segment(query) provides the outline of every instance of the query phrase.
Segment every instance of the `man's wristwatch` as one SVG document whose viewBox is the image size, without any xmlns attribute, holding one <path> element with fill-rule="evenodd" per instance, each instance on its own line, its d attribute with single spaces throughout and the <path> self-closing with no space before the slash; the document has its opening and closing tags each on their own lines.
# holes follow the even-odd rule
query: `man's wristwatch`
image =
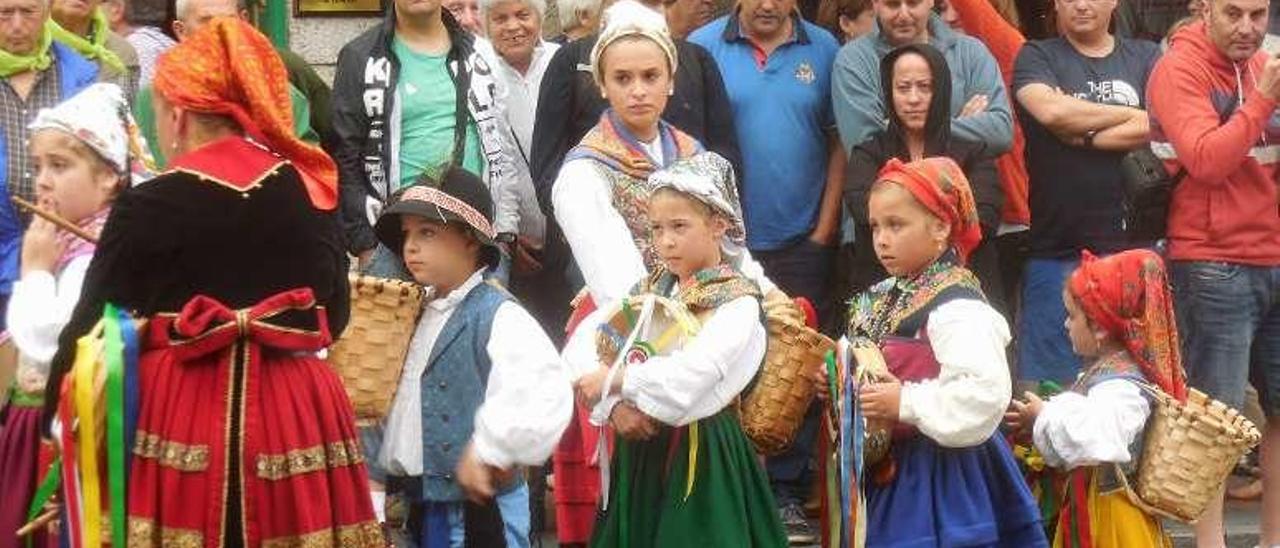
<svg viewBox="0 0 1280 548">
<path fill-rule="evenodd" d="M 1083 140 L 1083 144 L 1085 148 L 1094 148 L 1094 139 L 1099 132 L 1095 128 L 1085 133 Z"/>
<path fill-rule="evenodd" d="M 509 246 L 515 242 L 518 236 L 514 233 L 508 232 L 498 233 L 495 237 L 495 242 Z"/>
</svg>

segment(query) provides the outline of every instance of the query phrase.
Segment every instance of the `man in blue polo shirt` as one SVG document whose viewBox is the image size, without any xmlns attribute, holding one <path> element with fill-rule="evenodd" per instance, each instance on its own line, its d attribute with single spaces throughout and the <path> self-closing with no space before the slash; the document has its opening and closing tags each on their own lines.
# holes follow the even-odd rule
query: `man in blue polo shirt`
<svg viewBox="0 0 1280 548">
<path fill-rule="evenodd" d="M 807 297 L 817 308 L 819 318 L 827 318 L 831 306 L 830 285 L 834 263 L 834 242 L 839 226 L 839 206 L 845 157 L 837 139 L 831 104 L 831 70 L 839 45 L 828 32 L 800 18 L 793 0 L 740 0 L 737 10 L 695 31 L 688 39 L 709 51 L 719 67 L 731 102 L 744 172 L 742 188 L 748 248 L 762 264 L 768 276 L 790 295 Z M 769 476 L 792 542 L 812 542 L 815 537 L 799 509 L 809 490 L 810 464 L 816 438 L 817 414 L 812 411 L 790 452 L 768 460 Z"/>
</svg>

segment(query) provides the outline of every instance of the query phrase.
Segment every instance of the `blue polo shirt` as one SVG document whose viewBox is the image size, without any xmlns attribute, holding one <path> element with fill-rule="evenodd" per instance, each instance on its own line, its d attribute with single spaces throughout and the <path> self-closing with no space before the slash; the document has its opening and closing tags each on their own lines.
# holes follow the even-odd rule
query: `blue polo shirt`
<svg viewBox="0 0 1280 548">
<path fill-rule="evenodd" d="M 795 17 L 793 38 L 767 57 L 741 32 L 738 16 L 735 12 L 711 22 L 693 33 L 687 40 L 707 49 L 719 66 L 732 106 L 745 175 L 742 186 L 743 203 L 748 249 L 769 251 L 787 247 L 806 238 L 815 227 L 826 179 L 828 158 L 827 137 L 835 125 L 831 102 L 831 72 L 839 45 L 826 30 Z"/>
</svg>

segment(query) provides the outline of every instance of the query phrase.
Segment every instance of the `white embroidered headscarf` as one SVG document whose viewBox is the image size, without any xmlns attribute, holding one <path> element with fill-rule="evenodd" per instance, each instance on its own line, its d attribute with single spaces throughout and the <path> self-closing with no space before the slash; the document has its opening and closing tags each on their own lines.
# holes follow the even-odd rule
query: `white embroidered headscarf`
<svg viewBox="0 0 1280 548">
<path fill-rule="evenodd" d="M 725 158 L 713 152 L 702 152 L 687 158 L 678 160 L 666 168 L 654 172 L 649 178 L 651 193 L 664 188 L 669 188 L 699 200 L 731 222 L 721 247 L 731 264 L 738 266 L 745 249 L 746 233 L 733 167 Z"/>
<path fill-rule="evenodd" d="M 602 30 L 591 52 L 592 74 L 597 86 L 603 89 L 604 74 L 600 71 L 602 67 L 600 60 L 605 50 L 612 44 L 620 39 L 632 36 L 646 37 L 656 43 L 666 56 L 671 73 L 673 77 L 678 66 L 676 47 L 670 35 L 664 16 L 634 0 L 620 0 L 605 10 L 601 25 Z"/>
<path fill-rule="evenodd" d="M 84 89 L 77 94 L 52 108 L 41 110 L 29 127 L 33 130 L 53 129 L 64 132 L 78 139 L 94 151 L 120 174 L 129 174 L 133 186 L 151 178 L 154 174 L 154 163 L 129 109 L 122 90 L 117 85 L 108 83 L 96 83 Z"/>
</svg>

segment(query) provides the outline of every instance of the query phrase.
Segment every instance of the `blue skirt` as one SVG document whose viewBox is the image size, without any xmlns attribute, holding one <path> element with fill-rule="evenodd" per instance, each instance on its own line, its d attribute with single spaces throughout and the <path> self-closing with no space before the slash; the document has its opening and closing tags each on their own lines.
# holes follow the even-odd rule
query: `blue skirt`
<svg viewBox="0 0 1280 548">
<path fill-rule="evenodd" d="M 968 547 L 1036 548 L 1049 546 L 1042 524 L 1040 512 L 1005 440 L 997 433 L 981 445 L 965 448 L 944 448 L 925 436 L 918 434 L 906 440 L 894 440 L 892 455 L 897 467 L 896 478 L 886 486 L 876 486 L 871 479 L 866 489 L 867 519 L 867 547 L 923 548 Z"/>
</svg>

